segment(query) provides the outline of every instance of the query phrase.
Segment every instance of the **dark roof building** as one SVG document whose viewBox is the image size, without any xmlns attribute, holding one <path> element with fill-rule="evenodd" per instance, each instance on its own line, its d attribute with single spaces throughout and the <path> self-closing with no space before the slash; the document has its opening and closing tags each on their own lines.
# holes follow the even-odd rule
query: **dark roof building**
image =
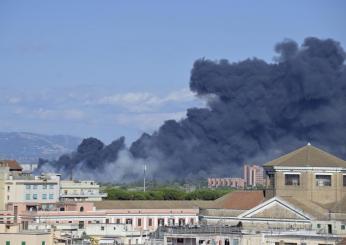
<svg viewBox="0 0 346 245">
<path fill-rule="evenodd" d="M 0 167 L 8 167 L 10 171 L 22 171 L 22 168 L 19 163 L 15 160 L 0 160 Z"/>
</svg>

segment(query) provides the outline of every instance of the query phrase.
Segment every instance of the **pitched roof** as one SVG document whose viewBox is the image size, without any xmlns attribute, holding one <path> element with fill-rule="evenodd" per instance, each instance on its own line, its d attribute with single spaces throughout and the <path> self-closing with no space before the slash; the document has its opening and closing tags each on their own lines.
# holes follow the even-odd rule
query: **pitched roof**
<svg viewBox="0 0 346 245">
<path fill-rule="evenodd" d="M 197 201 L 193 200 L 189 201 L 183 200 L 106 200 L 104 201 L 100 201 L 94 202 L 96 209 L 190 209 L 202 207 L 207 207 L 212 205 L 213 201 Z"/>
<path fill-rule="evenodd" d="M 260 203 L 264 200 L 264 195 L 263 191 L 233 191 L 213 201 L 191 200 L 110 200 L 98 201 L 94 202 L 96 209 L 190 209 L 194 208 L 209 209 L 207 208 L 213 209 L 218 208 L 222 209 L 226 209 L 247 210 L 252 208 Z"/>
<path fill-rule="evenodd" d="M 290 203 L 294 206 L 309 214 L 317 219 L 327 219 L 328 217 L 328 210 L 323 207 L 320 205 L 309 200 L 296 197 L 280 196 L 280 198 Z"/>
<path fill-rule="evenodd" d="M 10 171 L 22 171 L 22 168 L 19 163 L 15 160 L 0 160 L 0 167 L 9 167 Z"/>
<path fill-rule="evenodd" d="M 214 203 L 213 207 L 216 208 L 230 209 L 243 210 L 247 210 L 252 208 L 263 202 L 265 198 L 264 197 L 264 192 L 262 191 L 233 191 L 215 200 Z"/>
<path fill-rule="evenodd" d="M 328 153 L 318 148 L 309 144 L 307 145 L 287 154 L 282 156 L 267 163 L 262 166 L 268 167 L 275 166 L 298 167 L 339 167 L 346 168 L 346 161 Z"/>
</svg>

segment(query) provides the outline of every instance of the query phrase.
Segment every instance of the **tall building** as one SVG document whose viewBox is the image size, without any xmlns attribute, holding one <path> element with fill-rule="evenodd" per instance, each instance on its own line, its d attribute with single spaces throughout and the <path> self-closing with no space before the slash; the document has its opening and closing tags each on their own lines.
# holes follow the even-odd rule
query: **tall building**
<svg viewBox="0 0 346 245">
<path fill-rule="evenodd" d="M 245 185 L 249 187 L 262 186 L 265 184 L 264 179 L 264 171 L 262 167 L 257 165 L 249 165 L 245 164 L 244 167 L 244 177 Z"/>
<path fill-rule="evenodd" d="M 68 180 L 61 180 L 60 183 L 60 200 L 63 201 L 100 201 L 108 195 L 105 193 L 100 192 L 100 186 L 94 181 L 89 181 L 91 180 L 86 181 Z"/>
</svg>

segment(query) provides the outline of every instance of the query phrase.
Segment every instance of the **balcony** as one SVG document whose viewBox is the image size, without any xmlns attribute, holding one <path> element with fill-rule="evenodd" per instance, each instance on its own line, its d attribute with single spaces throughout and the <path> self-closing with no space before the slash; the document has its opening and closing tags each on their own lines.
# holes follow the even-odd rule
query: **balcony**
<svg viewBox="0 0 346 245">
<path fill-rule="evenodd" d="M 103 198 L 107 197 L 107 193 L 85 193 L 81 192 L 83 193 L 64 193 L 60 194 L 60 197 L 63 198 L 96 198 L 98 197 Z"/>
</svg>

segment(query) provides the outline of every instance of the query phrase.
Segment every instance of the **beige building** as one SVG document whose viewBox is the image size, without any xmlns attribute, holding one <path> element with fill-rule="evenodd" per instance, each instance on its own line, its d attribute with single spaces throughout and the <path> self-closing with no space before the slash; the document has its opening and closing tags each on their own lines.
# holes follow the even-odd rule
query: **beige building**
<svg viewBox="0 0 346 245">
<path fill-rule="evenodd" d="M 59 199 L 59 191 L 60 175 L 52 174 L 46 174 L 39 176 L 34 176 L 27 174 L 23 173 L 18 175 L 8 174 L 4 184 L 5 188 L 4 194 L 5 200 L 5 205 L 12 203 L 25 203 L 40 204 L 44 208 L 49 206 L 49 204 L 55 204 Z"/>
<path fill-rule="evenodd" d="M 60 200 L 63 201 L 67 200 L 74 201 L 100 201 L 104 198 L 108 196 L 106 195 L 108 194 L 100 192 L 100 186 L 94 181 L 87 181 L 67 180 L 64 180 L 60 181 Z"/>
<path fill-rule="evenodd" d="M 239 192 L 229 193 L 227 206 L 223 207 L 201 209 L 200 215 L 203 221 L 210 225 L 234 225 L 241 224 L 244 230 L 253 230 L 264 234 L 268 233 L 273 234 L 279 232 L 282 236 L 278 234 L 271 237 L 272 244 L 318 244 L 337 244 L 342 237 L 346 237 L 346 162 L 309 144 L 303 147 L 269 162 L 264 165 L 267 176 L 267 189 L 262 192 L 262 198 L 258 198 L 259 191 Z M 305 234 L 308 230 L 317 235 L 306 235 L 307 241 L 293 242 L 295 237 L 286 232 L 292 230 Z M 335 243 L 327 241 L 323 242 L 318 240 L 318 236 L 324 239 L 335 238 Z"/>
<path fill-rule="evenodd" d="M 24 231 L 20 230 L 18 225 L 10 225 L 0 224 L 0 244 L 7 245 L 51 245 L 55 244 L 53 241 L 53 235 L 51 232 L 33 231 Z"/>
<path fill-rule="evenodd" d="M 268 194 L 274 196 L 291 196 L 295 198 L 307 200 L 319 204 L 328 208 L 335 209 L 342 203 L 346 203 L 346 161 L 345 161 L 315 147 L 309 144 L 288 154 L 266 163 L 264 167 L 267 174 L 267 186 Z"/>
<path fill-rule="evenodd" d="M 34 176 L 27 172 L 23 172 L 21 167 L 15 160 L 2 160 L 0 163 L 0 210 L 6 210 L 9 204 L 18 203 L 26 203 L 30 206 L 36 208 L 39 206 L 42 208 L 46 208 L 55 203 L 59 200 L 60 180 L 60 175 L 47 173 L 40 176 Z"/>
</svg>

